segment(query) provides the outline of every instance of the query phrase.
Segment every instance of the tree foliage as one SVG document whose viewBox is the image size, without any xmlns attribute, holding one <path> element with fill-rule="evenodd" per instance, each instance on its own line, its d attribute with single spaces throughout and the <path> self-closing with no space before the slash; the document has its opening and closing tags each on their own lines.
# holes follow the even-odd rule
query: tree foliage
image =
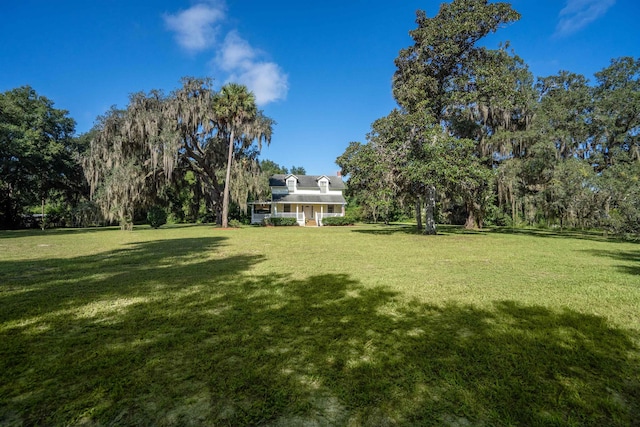
<svg viewBox="0 0 640 427">
<path fill-rule="evenodd" d="M 490 4 L 485 0 L 456 0 L 451 3 L 443 3 L 436 17 L 428 18 L 423 10 L 417 12 L 417 28 L 409 32 L 415 43 L 401 51 L 395 62 L 397 68 L 393 81 L 394 97 L 401 108 L 374 123 L 366 145 L 352 143 L 338 163 L 349 176 L 349 189 L 368 196 L 368 205 L 388 208 L 396 201 L 416 203 L 417 217 L 421 218 L 422 206 L 425 202 L 425 234 L 434 234 L 436 198 L 438 193 L 461 197 L 468 211 L 467 226 L 474 227 L 482 225 L 484 202 L 489 193 L 490 173 L 482 167 L 483 155 L 482 145 L 487 136 L 494 134 L 498 125 L 509 129 L 516 112 L 516 106 L 505 102 L 525 77 L 505 79 L 521 71 L 521 62 L 515 57 L 507 64 L 505 51 L 490 51 L 477 45 L 481 38 L 520 17 L 507 3 Z"/>
<path fill-rule="evenodd" d="M 502 25 L 519 19 L 519 14 L 507 3 L 490 4 L 487 0 L 455 0 L 450 3 L 442 3 L 438 15 L 429 19 L 424 11 L 418 11 L 416 22 L 419 27 L 409 32 L 415 44 L 402 50 L 395 62 L 397 70 L 394 76 L 393 92 L 396 100 L 400 106 L 411 112 L 425 110 L 438 123 L 449 115 L 449 106 L 456 103 L 461 91 L 472 86 L 468 77 L 475 63 L 483 60 L 484 49 L 477 46 L 478 42 L 487 35 L 495 31 Z"/>
<path fill-rule="evenodd" d="M 414 204 L 426 204 L 425 234 L 435 234 L 435 214 L 436 190 L 448 191 L 477 185 L 477 180 L 486 180 L 487 176 L 478 159 L 473 153 L 473 144 L 470 140 L 451 137 L 443 134 L 439 127 L 420 114 L 412 115 L 404 111 L 396 109 L 387 116 L 376 120 L 372 125 L 372 130 L 367 136 L 367 144 L 352 142 L 343 155 L 338 158 L 337 162 L 343 173 L 349 176 L 348 190 L 375 220 L 379 218 L 387 222 L 397 205 L 408 206 Z"/>
<path fill-rule="evenodd" d="M 632 111 L 640 109 L 640 85 L 638 61 L 631 58 L 612 59 L 611 64 L 596 74 L 596 84 L 591 86 L 585 76 L 561 70 L 557 75 L 540 78 L 535 86 L 538 102 L 535 116 L 529 128 L 520 133 L 527 143 L 524 155 L 510 159 L 509 172 L 501 165 L 498 171 L 498 194 L 509 203 L 502 207 L 510 214 L 513 223 L 556 225 L 563 227 L 607 227 L 615 233 L 640 232 L 640 226 L 633 222 L 636 203 L 634 193 L 624 190 L 635 176 L 633 171 L 640 159 L 637 155 L 640 120 Z M 618 216 L 620 206 L 627 213 Z"/>
<path fill-rule="evenodd" d="M 224 207 L 225 194 L 246 210 L 247 193 L 260 191 L 257 158 L 262 142 L 269 142 L 274 122 L 256 109 L 253 96 L 241 85 L 227 85 L 219 92 L 213 91 L 211 79 L 188 78 L 182 79 L 182 86 L 167 96 L 159 91 L 133 94 L 126 110 L 113 109 L 98 121 L 90 150 L 84 159 L 84 167 L 93 194 L 108 218 L 119 220 L 123 228 L 131 228 L 134 209 L 156 203 L 163 193 L 163 189 L 170 185 L 174 190 L 165 190 L 164 194 L 173 193 L 174 200 L 183 191 L 175 188 L 190 186 L 193 195 L 204 199 L 208 209 L 216 215 L 222 224 L 227 216 Z M 235 103 L 238 96 L 242 97 L 243 112 L 239 112 Z M 193 178 L 185 179 L 190 171 Z"/>
<path fill-rule="evenodd" d="M 82 140 L 74 139 L 75 121 L 69 117 L 67 111 L 54 108 L 54 103 L 46 97 L 37 94 L 33 87 L 23 86 L 0 94 L 0 227 L 9 228 L 20 226 L 22 214 L 37 206 L 44 207 L 48 202 L 61 203 L 82 200 L 85 188 L 85 183 L 76 159 L 77 154 L 83 150 Z"/>
<path fill-rule="evenodd" d="M 231 183 L 231 173 L 234 162 L 234 153 L 244 151 L 251 147 L 255 140 L 260 150 L 262 141 L 270 142 L 273 122 L 259 113 L 256 106 L 255 97 L 245 86 L 231 83 L 222 87 L 219 93 L 215 96 L 213 104 L 213 111 L 219 134 L 227 141 L 228 149 L 226 169 L 226 174 L 224 182 L 222 216 L 222 227 L 228 227 L 229 202 Z M 236 168 L 236 175 L 240 176 L 238 172 L 248 169 L 253 172 L 244 176 L 243 185 L 235 185 L 234 190 L 235 199 L 246 211 L 246 201 L 250 190 L 257 190 L 259 185 L 257 179 L 248 179 L 248 177 L 258 177 L 258 164 L 253 161 L 243 160 L 242 164 L 236 161 L 235 166 L 242 165 Z"/>
<path fill-rule="evenodd" d="M 594 125 L 593 135 L 595 143 L 593 147 L 599 155 L 599 169 L 611 166 L 619 162 L 632 161 L 640 161 L 640 58 L 625 57 L 612 60 L 610 66 L 595 74 L 597 83 L 593 91 L 593 110 L 592 121 Z"/>
<path fill-rule="evenodd" d="M 147 221 L 152 228 L 158 228 L 167 223 L 167 215 L 166 211 L 162 208 L 157 206 L 151 206 L 147 212 Z"/>
<path fill-rule="evenodd" d="M 306 171 L 304 167 L 300 166 L 295 166 L 295 165 L 291 167 L 290 172 L 291 174 L 296 175 L 306 175 Z"/>
<path fill-rule="evenodd" d="M 278 164 L 273 161 L 268 159 L 260 160 L 260 169 L 262 173 L 268 177 L 275 174 L 287 174 L 289 173 L 287 168 Z"/>
<path fill-rule="evenodd" d="M 594 86 L 582 75 L 565 71 L 535 80 L 524 61 L 509 49 L 507 42 L 492 50 L 479 44 L 485 36 L 518 19 L 520 15 L 507 3 L 490 3 L 486 0 L 455 0 L 442 4 L 437 15 L 429 18 L 424 11 L 417 11 L 417 28 L 409 31 L 414 43 L 401 51 L 395 61 L 397 68 L 393 78 L 393 94 L 400 108 L 374 122 L 366 144 L 353 141 L 337 161 L 347 176 L 350 196 L 370 212 L 381 212 L 383 220 L 396 205 L 415 204 L 419 228 L 425 213 L 425 233 L 435 233 L 435 208 L 464 211 L 468 228 L 481 227 L 486 220 L 494 224 L 522 224 L 568 227 L 609 227 L 613 232 L 640 233 L 637 190 L 627 184 L 636 182 L 640 152 L 640 60 L 627 57 L 612 60 L 611 64 L 596 74 Z"/>
</svg>

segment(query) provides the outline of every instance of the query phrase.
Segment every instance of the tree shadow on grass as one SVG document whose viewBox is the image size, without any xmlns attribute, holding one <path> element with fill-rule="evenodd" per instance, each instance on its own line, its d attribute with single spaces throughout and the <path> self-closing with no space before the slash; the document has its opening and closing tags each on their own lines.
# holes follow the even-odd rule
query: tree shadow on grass
<svg viewBox="0 0 640 427">
<path fill-rule="evenodd" d="M 622 250 L 585 250 L 582 251 L 594 256 L 611 258 L 626 263 L 621 265 L 616 266 L 617 269 L 625 273 L 632 275 L 640 276 L 640 250 L 632 250 L 628 251 Z"/>
<path fill-rule="evenodd" d="M 414 234 L 418 235 L 421 234 L 417 229 L 415 225 L 405 224 L 383 224 L 368 224 L 363 227 L 356 227 L 351 230 L 353 232 L 362 234 L 379 235 L 408 234 Z"/>
<path fill-rule="evenodd" d="M 545 238 L 568 239 L 579 239 L 592 241 L 614 243 L 614 242 L 627 243 L 637 243 L 638 241 L 627 240 L 614 236 L 605 236 L 601 231 L 573 230 L 560 230 L 525 228 L 493 227 L 488 227 L 481 229 L 467 229 L 463 226 L 457 225 L 438 225 L 437 230 L 437 236 L 460 235 L 466 235 L 485 236 L 493 233 L 498 234 L 505 234 L 538 237 Z M 416 225 L 406 224 L 392 224 L 388 225 L 378 224 L 373 224 L 366 228 L 357 228 L 351 231 L 358 233 L 373 235 L 389 235 L 400 234 L 423 235 L 421 231 L 418 231 Z"/>
<path fill-rule="evenodd" d="M 423 235 L 423 230 L 418 230 L 416 224 L 398 224 L 394 223 L 388 224 L 376 223 L 378 224 L 368 224 L 364 227 L 357 227 L 352 230 L 350 230 L 356 233 L 374 235 L 393 235 L 398 234 L 419 235 Z M 438 228 L 438 232 L 440 233 L 440 228 Z"/>
<path fill-rule="evenodd" d="M 111 232 L 119 227 L 109 226 L 107 227 L 97 227 L 75 228 L 63 228 L 45 229 L 44 231 L 38 228 L 34 229 L 1 230 L 0 231 L 0 239 L 19 238 L 29 237 L 33 236 L 38 237 L 42 236 L 63 235 L 97 234 L 105 232 Z"/>
<path fill-rule="evenodd" d="M 357 233 L 375 235 L 392 235 L 396 234 L 423 235 L 423 229 L 418 230 L 416 224 L 392 224 L 387 225 L 381 224 L 370 224 L 370 228 L 357 228 L 352 231 Z M 481 230 L 466 229 L 462 226 L 452 225 L 437 225 L 437 236 L 448 235 L 452 234 L 459 235 L 484 235 L 489 231 L 485 229 Z"/>
<path fill-rule="evenodd" d="M 208 261 L 209 255 L 219 250 L 226 238 L 221 237 L 206 237 L 163 240 L 127 244 L 121 249 L 96 254 L 65 259 L 40 259 L 20 261 L 0 261 L 0 302 L 6 309 L 0 313 L 0 322 L 22 319 L 28 315 L 47 314 L 54 310 L 67 309 L 98 301 L 102 298 L 147 297 L 151 291 L 167 287 L 176 287 L 188 284 L 192 281 L 196 283 L 204 278 L 202 266 L 206 264 L 207 277 L 235 275 L 261 260 L 261 256 L 240 256 Z"/>
<path fill-rule="evenodd" d="M 44 231 L 38 228 L 34 229 L 0 230 L 0 240 L 14 238 L 37 237 L 91 234 L 97 235 L 106 232 L 111 233 L 115 230 L 119 230 L 119 226 L 100 226 L 98 227 L 68 228 L 47 228 Z M 170 225 L 164 225 L 162 229 L 172 229 L 198 227 L 213 228 L 212 224 L 172 224 Z M 134 226 L 134 231 L 145 230 L 149 230 L 150 226 L 143 224 Z"/>
<path fill-rule="evenodd" d="M 553 229 L 516 228 L 505 227 L 493 227 L 487 229 L 487 231 L 493 233 L 519 235 L 523 235 L 536 237 L 551 238 L 578 239 L 600 242 L 606 242 L 611 243 L 615 242 L 628 243 L 633 243 L 636 241 L 622 239 L 613 235 L 606 235 L 601 231 L 577 230 L 564 229 L 566 230 Z"/>
<path fill-rule="evenodd" d="M 0 325 L 2 366 L 0 372 L 0 424 L 51 425 L 499 425 L 635 425 L 640 423 L 640 382 L 638 334 L 613 327 L 601 318 L 569 310 L 559 311 L 507 301 L 497 302 L 490 308 L 451 304 L 440 306 L 404 301 L 401 296 L 384 288 L 370 288 L 348 275 L 321 274 L 298 280 L 286 275 L 251 275 L 250 267 L 261 261 L 261 257 L 239 256 L 202 261 L 192 257 L 198 250 L 215 251 L 221 241 L 205 239 L 200 243 L 187 240 L 172 247 L 181 255 L 170 259 L 166 243 L 141 244 L 113 258 L 158 261 L 146 269 L 134 262 L 121 267 L 121 275 L 92 277 L 93 268 L 78 266 L 78 272 L 54 284 L 67 298 L 38 300 L 38 306 L 21 315 L 16 311 Z M 88 283 L 75 299 L 69 289 L 84 277 Z M 18 293 L 11 296 L 13 305 L 29 305 Z M 135 272 L 137 280 L 127 282 L 124 277 Z"/>
</svg>

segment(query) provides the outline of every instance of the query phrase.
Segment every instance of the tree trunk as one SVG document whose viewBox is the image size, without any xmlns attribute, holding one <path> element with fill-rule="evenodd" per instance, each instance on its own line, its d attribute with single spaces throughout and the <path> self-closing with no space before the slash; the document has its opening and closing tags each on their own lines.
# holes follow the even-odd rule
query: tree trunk
<svg viewBox="0 0 640 427">
<path fill-rule="evenodd" d="M 473 209 L 468 208 L 468 212 L 467 217 L 465 224 L 465 228 L 468 229 L 475 229 L 476 227 L 476 220 L 475 215 Z"/>
<path fill-rule="evenodd" d="M 436 225 L 434 217 L 435 211 L 436 191 L 433 185 L 427 186 L 425 205 L 426 205 L 425 214 L 425 224 L 424 235 L 436 235 Z"/>
<path fill-rule="evenodd" d="M 482 217 L 481 210 L 480 206 L 476 204 L 473 200 L 466 201 L 467 213 L 467 219 L 465 223 L 465 229 L 482 229 Z"/>
<path fill-rule="evenodd" d="M 46 198 L 42 197 L 42 208 L 41 227 L 44 232 L 46 226 L 45 221 L 45 199 Z"/>
<path fill-rule="evenodd" d="M 232 128 L 230 135 L 229 147 L 228 154 L 228 158 L 224 188 L 223 197 L 222 222 L 222 227 L 227 229 L 228 225 L 229 199 L 230 194 L 230 190 L 229 183 L 230 185 L 231 166 L 233 154 L 234 138 L 234 132 Z"/>
<path fill-rule="evenodd" d="M 422 229 L 422 209 L 421 202 L 420 198 L 417 198 L 415 204 L 415 212 L 417 223 L 417 227 L 419 233 Z"/>
<path fill-rule="evenodd" d="M 511 207 L 512 219 L 512 227 L 514 227 L 517 223 L 517 215 L 516 200 L 513 188 L 513 183 L 511 183 L 510 186 Z"/>
</svg>

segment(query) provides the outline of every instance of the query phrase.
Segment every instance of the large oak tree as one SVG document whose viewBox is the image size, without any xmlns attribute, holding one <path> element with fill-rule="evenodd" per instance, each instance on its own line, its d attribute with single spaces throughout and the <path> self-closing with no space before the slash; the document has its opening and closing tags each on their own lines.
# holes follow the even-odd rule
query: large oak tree
<svg viewBox="0 0 640 427">
<path fill-rule="evenodd" d="M 209 209 L 217 215 L 220 223 L 226 226 L 227 214 L 223 206 L 231 199 L 245 208 L 249 192 L 261 190 L 257 158 L 261 143 L 270 139 L 274 122 L 256 109 L 253 97 L 243 86 L 233 85 L 225 86 L 219 93 L 214 90 L 210 79 L 184 78 L 181 87 L 167 96 L 158 91 L 133 94 L 126 110 L 112 110 L 99 120 L 90 150 L 84 160 L 85 173 L 91 185 L 92 192 L 108 217 L 119 220 L 123 228 L 131 228 L 134 209 L 155 203 L 162 185 L 171 185 L 184 171 L 191 171 L 201 186 Z M 231 100 L 237 94 L 243 94 L 242 114 Z"/>
<path fill-rule="evenodd" d="M 494 111 L 499 107 L 511 116 L 510 106 L 499 105 L 490 98 L 482 98 L 480 89 L 489 79 L 481 77 L 492 75 L 485 71 L 502 62 L 501 57 L 477 44 L 486 36 L 504 25 L 519 19 L 519 14 L 507 3 L 490 3 L 486 0 L 455 0 L 450 3 L 443 3 L 436 17 L 428 18 L 425 12 L 418 10 L 416 22 L 419 27 L 409 32 L 415 43 L 402 50 L 395 62 L 397 67 L 393 82 L 393 93 L 398 104 L 413 117 L 424 116 L 429 123 L 440 127 L 442 135 L 435 143 L 447 143 L 450 137 L 468 139 L 476 136 L 481 140 L 483 136 L 468 132 L 469 126 L 460 126 L 460 113 Z M 458 189 L 466 204 L 468 216 L 467 227 L 482 226 L 482 211 L 489 184 L 482 178 L 483 174 L 468 170 L 466 175 L 474 179 L 460 179 L 461 184 Z M 428 184 L 427 200 L 433 196 L 434 190 Z M 473 159 L 468 159 L 467 163 L 474 164 Z"/>
<path fill-rule="evenodd" d="M 34 89 L 28 86 L 24 86 L 0 94 L 0 227 L 7 228 L 18 227 L 21 222 L 21 215 L 34 206 L 41 206 L 42 211 L 50 198 L 57 197 L 72 200 L 84 191 L 82 177 L 75 156 L 82 148 L 74 137 L 75 121 L 69 117 L 67 111 L 55 108 L 53 102 L 44 96 L 38 95 Z"/>
</svg>

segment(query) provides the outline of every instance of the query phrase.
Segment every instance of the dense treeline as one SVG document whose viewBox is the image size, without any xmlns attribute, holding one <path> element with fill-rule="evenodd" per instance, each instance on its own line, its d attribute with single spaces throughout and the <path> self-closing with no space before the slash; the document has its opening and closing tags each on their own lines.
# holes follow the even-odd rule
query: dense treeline
<svg viewBox="0 0 640 427">
<path fill-rule="evenodd" d="M 601 227 L 617 233 L 639 233 L 640 226 L 640 59 L 625 57 L 616 59 L 595 75 L 595 83 L 590 83 L 584 76 L 566 71 L 551 76 L 535 79 L 524 62 L 506 44 L 493 51 L 479 45 L 483 37 L 520 17 L 507 3 L 489 3 L 485 0 L 456 0 L 442 5 L 437 15 L 430 19 L 420 10 L 417 15 L 417 28 L 410 32 L 415 44 L 401 51 L 397 60 L 392 89 L 399 108 L 374 122 L 365 144 L 353 142 L 337 161 L 349 178 L 350 195 L 372 219 L 388 219 L 413 205 L 420 229 L 425 215 L 424 233 L 435 233 L 435 221 L 461 222 L 472 229 L 486 225 L 535 225 L 569 227 Z"/>
<path fill-rule="evenodd" d="M 485 36 L 520 18 L 509 3 L 490 3 L 486 0 L 456 0 L 442 4 L 439 13 L 430 19 L 422 10 L 417 13 L 417 28 L 409 31 L 414 43 L 398 53 L 392 91 L 399 107 L 373 123 L 366 143 L 352 142 L 337 160 L 348 180 L 349 198 L 365 218 L 388 221 L 401 215 L 413 215 L 426 234 L 436 233 L 436 222 L 461 223 L 472 229 L 490 225 L 602 228 L 618 234 L 640 233 L 640 59 L 625 57 L 614 59 L 589 81 L 585 76 L 566 71 L 535 79 L 524 61 L 505 44 L 490 50 L 480 43 Z M 157 90 L 132 95 L 126 108 L 108 110 L 90 132 L 75 138 L 75 124 L 66 111 L 54 108 L 53 102 L 26 86 L 0 94 L 0 228 L 22 227 L 28 214 L 45 214 L 51 224 L 82 226 L 118 222 L 126 229 L 155 205 L 167 210 L 174 222 L 216 221 L 225 227 L 229 219 L 239 219 L 246 215 L 247 200 L 268 198 L 268 176 L 274 173 L 304 174 L 304 167 L 287 168 L 258 158 L 262 143 L 269 143 L 274 122 L 257 109 L 254 96 L 244 86 L 229 84 L 215 92 L 210 79 L 184 78 L 181 87 L 167 95 Z"/>
<path fill-rule="evenodd" d="M 171 220 L 177 222 L 216 221 L 226 227 L 229 218 L 240 219 L 246 216 L 247 201 L 252 198 L 266 198 L 268 194 L 268 175 L 289 170 L 269 160 L 258 161 L 261 144 L 270 140 L 274 122 L 257 109 L 254 96 L 243 86 L 229 83 L 216 92 L 208 79 L 184 78 L 182 87 L 167 95 L 159 91 L 132 94 L 126 109 L 113 108 L 99 118 L 91 131 L 78 137 L 74 136 L 75 124 L 66 111 L 55 109 L 52 102 L 27 86 L 0 94 L 0 228 L 13 228 L 30 225 L 29 218 L 42 217 L 41 226 L 80 226 L 107 224 L 116 221 L 125 229 L 146 218 L 147 210 L 158 207 L 170 213 Z M 292 166 L 292 171 L 304 174 L 304 168 Z"/>
</svg>

